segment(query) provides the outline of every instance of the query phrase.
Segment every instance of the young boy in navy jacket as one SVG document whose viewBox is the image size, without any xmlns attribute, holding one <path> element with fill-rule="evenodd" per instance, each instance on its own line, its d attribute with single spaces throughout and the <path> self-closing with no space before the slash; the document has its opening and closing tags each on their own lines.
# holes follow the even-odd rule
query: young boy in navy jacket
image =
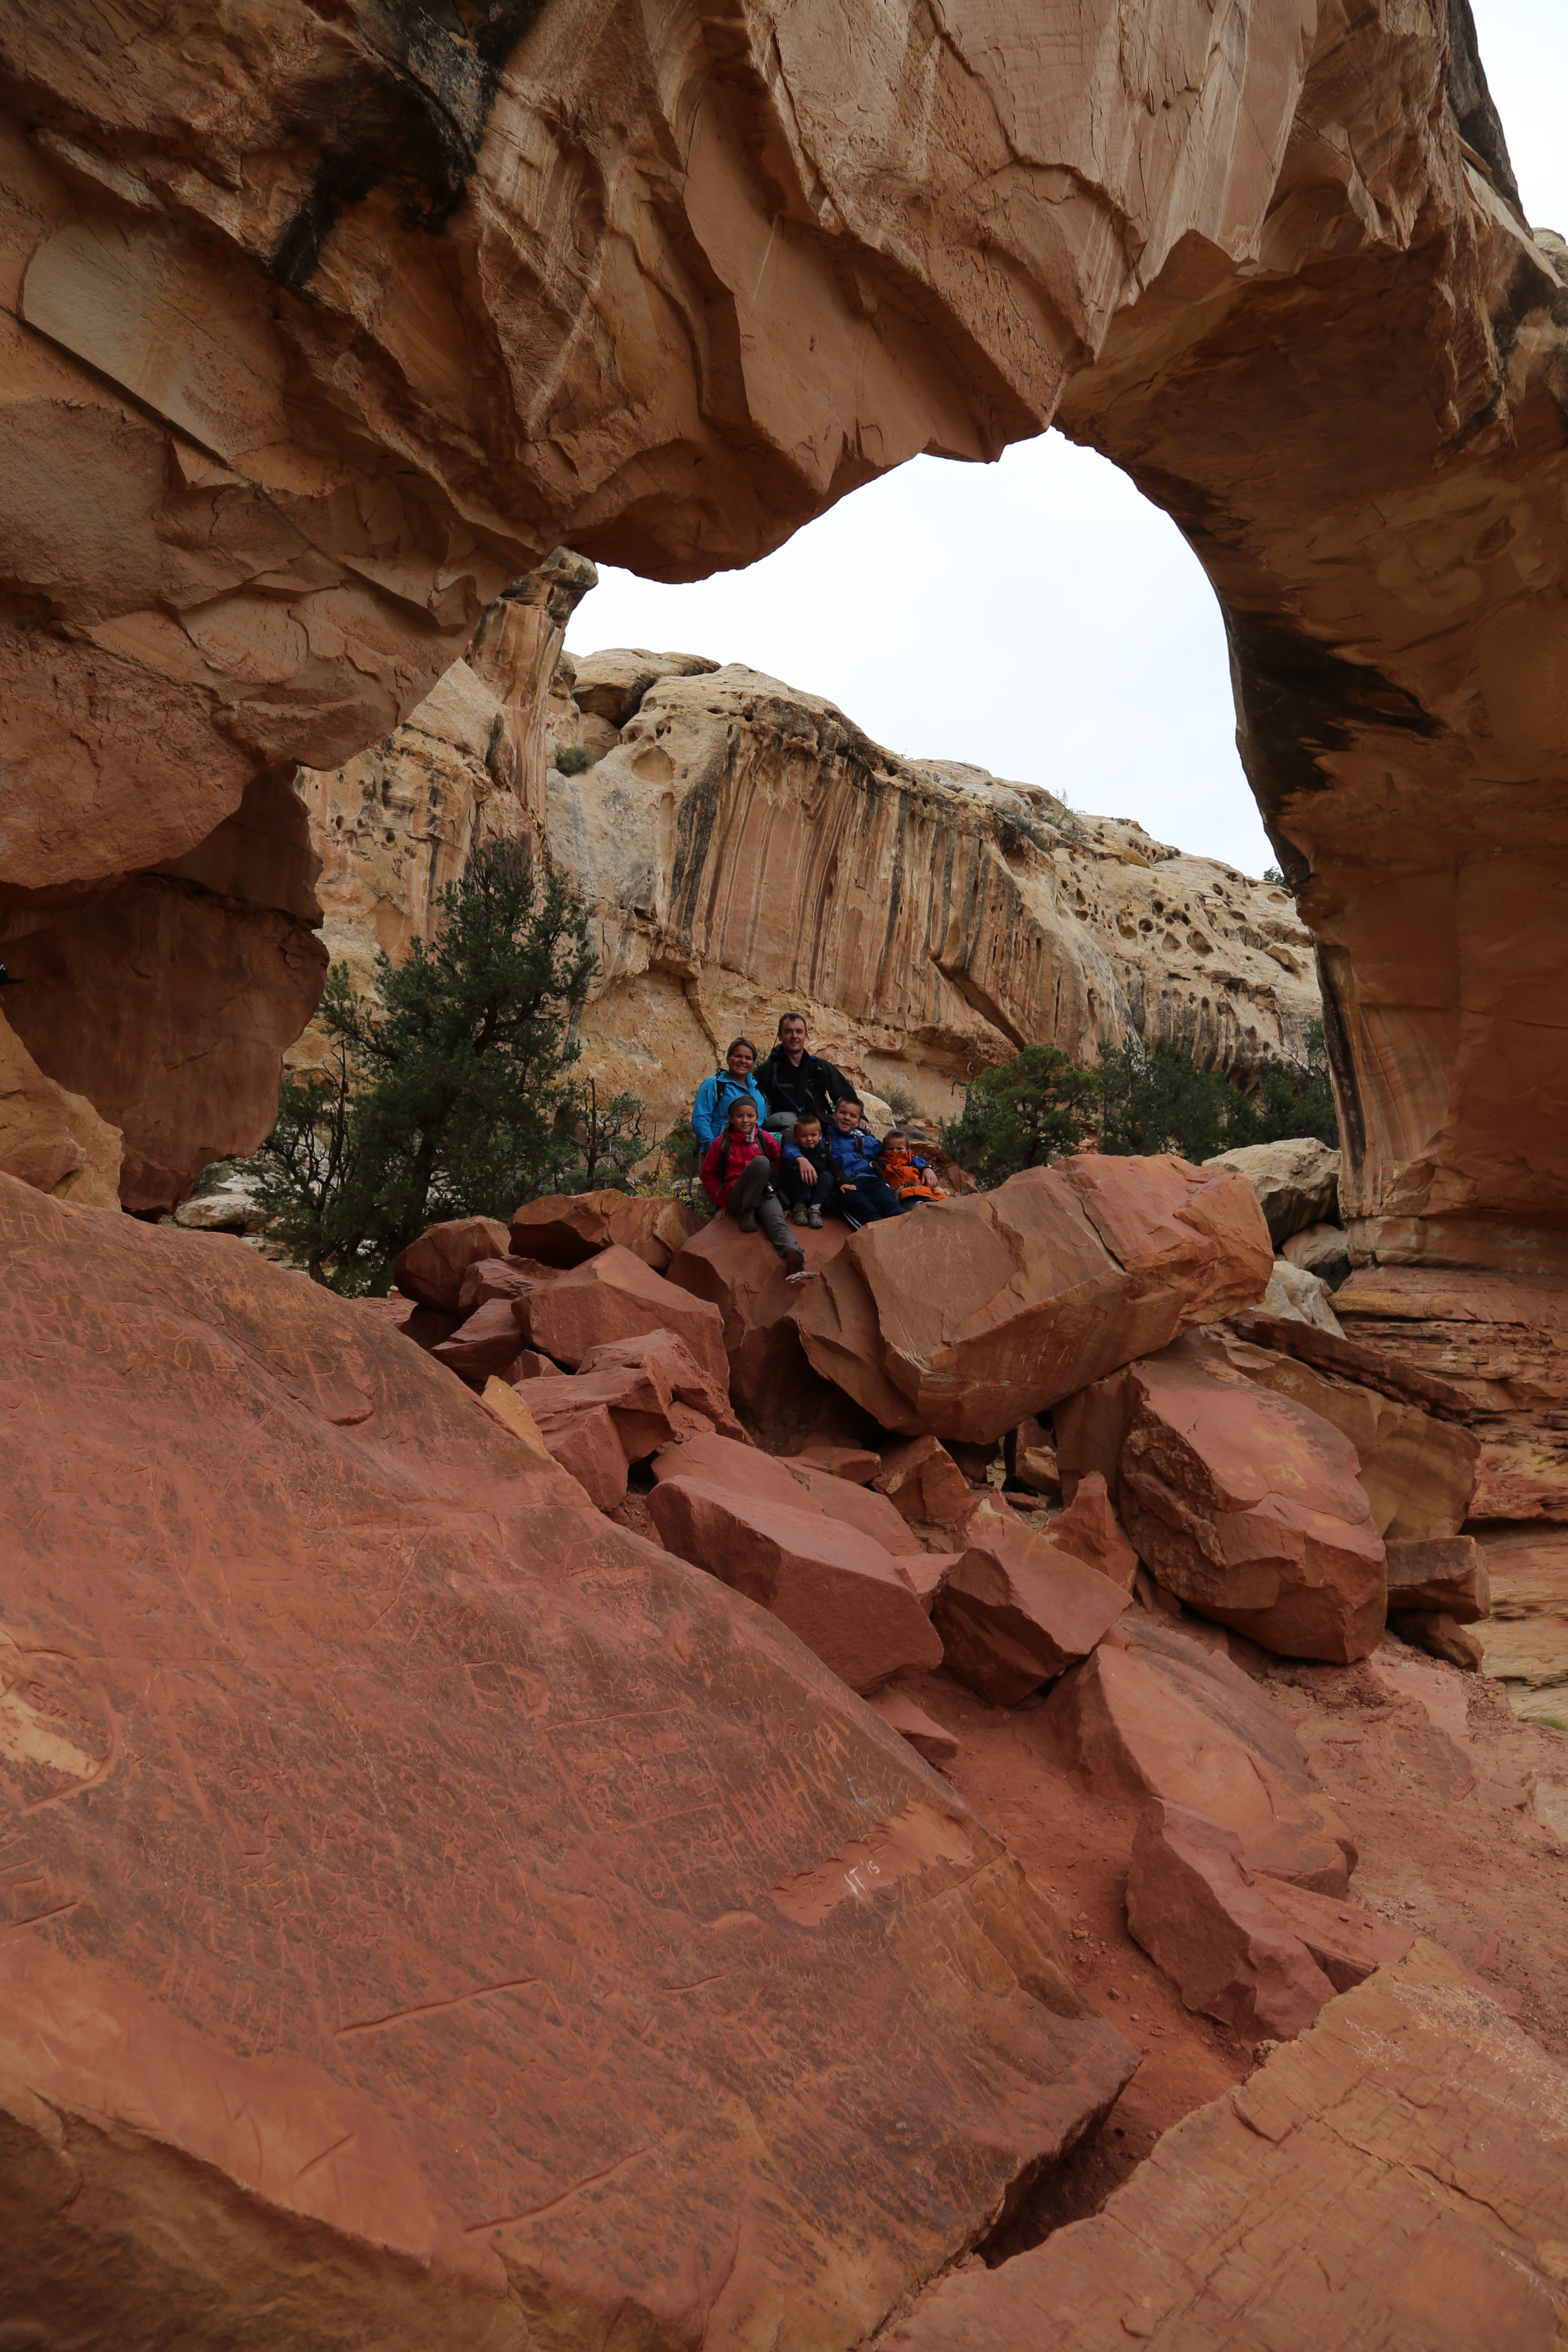
<svg viewBox="0 0 1568 2352">
<path fill-rule="evenodd" d="M 809 1109 L 798 1115 L 794 1129 L 783 1144 L 783 1191 L 789 1206 L 787 1213 L 796 1225 L 821 1228 L 824 1209 L 831 1205 L 837 1188 L 837 1180 L 820 1118 Z"/>
<path fill-rule="evenodd" d="M 826 1149 L 837 1183 L 832 1205 L 836 1213 L 854 1226 L 908 1213 L 908 1205 L 899 1201 L 879 1169 L 882 1145 L 862 1122 L 864 1109 L 857 1097 L 848 1097 L 835 1105 L 832 1127 L 826 1136 Z"/>
</svg>

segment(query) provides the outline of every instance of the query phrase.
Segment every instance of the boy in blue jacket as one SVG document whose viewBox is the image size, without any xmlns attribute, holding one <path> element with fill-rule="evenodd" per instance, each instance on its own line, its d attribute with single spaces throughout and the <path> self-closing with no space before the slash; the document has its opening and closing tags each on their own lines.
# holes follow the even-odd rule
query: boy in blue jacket
<svg viewBox="0 0 1568 2352">
<path fill-rule="evenodd" d="M 751 1040 L 737 1036 L 728 1048 L 724 1072 L 716 1071 L 698 1088 L 690 1120 L 699 1140 L 700 1159 L 724 1132 L 730 1106 L 737 1099 L 750 1099 L 755 1106 L 759 1129 L 770 1116 L 766 1098 L 751 1075 L 757 1053 Z"/>
<path fill-rule="evenodd" d="M 854 1226 L 908 1213 L 908 1207 L 898 1200 L 879 1168 L 882 1146 L 869 1129 L 862 1125 L 863 1108 L 857 1097 L 847 1097 L 836 1103 L 832 1126 L 826 1136 L 826 1150 L 837 1181 L 831 1205 L 835 1213 Z"/>
</svg>

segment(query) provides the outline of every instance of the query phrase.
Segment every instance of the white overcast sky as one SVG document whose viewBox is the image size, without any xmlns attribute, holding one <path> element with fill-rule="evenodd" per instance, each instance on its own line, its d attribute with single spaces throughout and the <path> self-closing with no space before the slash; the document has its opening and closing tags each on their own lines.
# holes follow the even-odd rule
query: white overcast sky
<svg viewBox="0 0 1568 2352">
<path fill-rule="evenodd" d="M 686 586 L 664 586 L 608 567 L 574 617 L 566 640 L 574 654 L 623 645 L 684 650 L 745 664 L 834 701 L 876 739 L 902 754 L 967 760 L 1005 777 L 1043 783 L 1088 813 L 1139 819 L 1155 836 L 1259 875 L 1271 856 L 1237 757 L 1223 627 L 1207 581 L 1173 524 L 1108 462 L 1051 433 L 982 467 L 921 457 L 858 491 L 751 570 Z M 1530 218 L 1568 234 L 1568 0 L 1473 0 L 1481 51 Z"/>
</svg>

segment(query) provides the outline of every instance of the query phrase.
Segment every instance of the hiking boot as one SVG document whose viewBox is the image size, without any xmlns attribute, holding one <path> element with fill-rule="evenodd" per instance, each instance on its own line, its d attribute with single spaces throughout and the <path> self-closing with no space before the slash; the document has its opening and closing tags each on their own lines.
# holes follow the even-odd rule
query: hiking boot
<svg viewBox="0 0 1568 2352">
<path fill-rule="evenodd" d="M 797 1246 L 788 1249 L 784 1255 L 784 1268 L 787 1279 L 797 1279 L 805 1276 L 807 1269 L 804 1253 Z"/>
<path fill-rule="evenodd" d="M 755 1234 L 758 1229 L 758 1219 L 754 1210 L 747 1209 L 742 1212 L 737 1220 L 738 1229 L 743 1234 Z"/>
<path fill-rule="evenodd" d="M 804 1227 L 809 1223 L 809 1212 L 803 1206 L 797 1205 L 786 1213 L 789 1223 L 797 1227 Z"/>
<path fill-rule="evenodd" d="M 804 1213 L 806 1224 L 810 1229 L 821 1230 L 823 1226 L 823 1214 L 821 1209 L 815 1205 L 811 1205 Z"/>
</svg>

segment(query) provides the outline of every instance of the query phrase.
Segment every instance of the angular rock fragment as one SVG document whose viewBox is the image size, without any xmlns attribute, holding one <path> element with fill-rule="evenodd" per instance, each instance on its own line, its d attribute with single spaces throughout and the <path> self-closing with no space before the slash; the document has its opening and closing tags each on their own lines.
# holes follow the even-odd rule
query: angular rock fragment
<svg viewBox="0 0 1568 2352">
<path fill-rule="evenodd" d="M 475 1217 L 436 1223 L 401 1253 L 394 1264 L 393 1281 L 405 1297 L 447 1313 L 458 1311 L 461 1280 L 468 1267 L 479 1259 L 505 1259 L 509 1249 L 508 1229 L 496 1219 Z"/>
<path fill-rule="evenodd" d="M 1257 1885 L 1241 1860 L 1241 1842 L 1234 1831 L 1188 1808 L 1157 1800 L 1141 1814 L 1132 1843 L 1127 1886 L 1127 1915 L 1130 1933 L 1176 1986 L 1186 2006 L 1215 2018 L 1244 2036 L 1259 2034 L 1285 2040 L 1303 2032 L 1336 1989 Z"/>
<path fill-rule="evenodd" d="M 1485 1550 L 1474 1538 L 1457 1535 L 1444 1538 L 1420 1541 L 1390 1541 L 1385 1548 L 1389 1612 L 1441 1612 L 1459 1625 L 1485 1621 L 1490 1614 L 1490 1584 Z"/>
<path fill-rule="evenodd" d="M 921 1436 L 882 1449 L 879 1470 L 872 1481 L 877 1491 L 887 1497 L 908 1521 L 935 1526 L 957 1527 L 969 1517 L 977 1499 L 976 1492 L 945 1447 L 935 1437 Z"/>
<path fill-rule="evenodd" d="M 578 1367 L 579 1375 L 595 1373 L 612 1367 L 632 1367 L 651 1371 L 667 1382 L 675 1400 L 704 1416 L 718 1434 L 746 1447 L 750 1443 L 730 1407 L 727 1389 L 695 1360 L 682 1339 L 670 1331 L 661 1329 L 604 1343 L 589 1351 Z"/>
<path fill-rule="evenodd" d="M 941 1588 L 932 1612 L 950 1669 L 995 1706 L 1010 1706 L 1087 1655 L 1129 1605 L 1130 1593 L 1071 1555 L 1057 1549 L 1010 1517 L 988 1522 L 977 1517 L 971 1524 L 969 1543 Z"/>
<path fill-rule="evenodd" d="M 534 1419 L 546 1450 L 580 1485 L 595 1507 L 606 1513 L 624 1502 L 627 1490 L 628 1457 L 614 1414 L 602 1402 L 562 1401 L 558 1391 L 573 1383 L 559 1379 L 529 1382 L 525 1398 L 514 1389 Z"/>
<path fill-rule="evenodd" d="M 470 1314 L 447 1339 L 436 1345 L 432 1351 L 438 1360 L 470 1384 L 481 1385 L 491 1374 L 504 1374 L 521 1349 L 521 1339 L 510 1298 L 491 1299 Z"/>
<path fill-rule="evenodd" d="M 816 1511 L 870 1538 L 882 1550 L 901 1558 L 925 1558 L 922 1545 L 885 1497 L 840 1478 L 803 1456 L 772 1456 L 723 1435 L 698 1433 L 659 1454 L 653 1465 L 656 1479 L 684 1475 L 777 1503 L 786 1509 Z"/>
<path fill-rule="evenodd" d="M 1100 1794 L 1137 1799 L 1158 1797 L 1219 1822 L 1237 1835 L 1246 1866 L 1331 1895 L 1343 1895 L 1354 1851 L 1329 1802 L 1317 1790 L 1300 1745 L 1282 1714 L 1238 1667 L 1147 1614 L 1135 1612 L 1112 1630 L 1085 1662 L 1064 1675 L 1046 1701 L 1046 1737 L 1060 1765 Z"/>
<path fill-rule="evenodd" d="M 1267 2346 L 1269 2352 L 1367 2352 L 1371 2346 L 1471 2352 L 1482 2345 L 1548 2352 L 1561 2340 L 1563 2177 L 1568 2159 L 1568 2074 L 1442 1951 L 1419 1941 L 1406 1957 L 1326 2005 L 1305 2035 L 1275 2050 L 1247 2081 L 1177 2123 L 1098 2214 L 993 2270 L 973 2264 L 942 2280 L 880 2339 L 889 2352 L 1100 2352 L 1132 2341 L 1152 2352 L 1194 2352 L 1216 2345 Z"/>
<path fill-rule="evenodd" d="M 458 1305 L 459 1316 L 466 1317 L 490 1301 L 522 1297 L 534 1288 L 558 1279 L 560 1271 L 537 1261 L 510 1255 L 477 1259 L 465 1269 L 458 1287 Z"/>
<path fill-rule="evenodd" d="M 816 1434 L 830 1440 L 854 1440 L 865 1421 L 806 1361 L 794 1318 L 804 1291 L 816 1284 L 792 1285 L 781 1259 L 761 1234 L 742 1234 L 734 1218 L 716 1216 L 672 1257 L 668 1279 L 720 1310 L 729 1366 L 731 1397 L 763 1444 L 780 1450 Z M 805 1255 L 808 1273 L 816 1276 L 843 1251 L 850 1238 L 848 1227 L 830 1218 L 821 1230 L 794 1229 L 794 1239 Z"/>
<path fill-rule="evenodd" d="M 611 1341 L 664 1329 L 673 1332 L 714 1382 L 728 1384 L 728 1365 L 722 1343 L 722 1323 L 717 1311 L 657 1274 L 629 1250 L 613 1244 L 580 1265 L 512 1300 L 512 1312 L 523 1340 L 574 1370 L 592 1349 Z"/>
<path fill-rule="evenodd" d="M 504 1377 L 510 1384 L 520 1387 L 536 1379 L 556 1377 L 563 1370 L 552 1360 L 534 1349 L 520 1349 L 518 1354 L 507 1367 Z"/>
<path fill-rule="evenodd" d="M 1138 1556 L 1130 1544 L 1110 1502 L 1106 1481 L 1101 1475 L 1093 1471 L 1079 1480 L 1072 1502 L 1050 1520 L 1042 1538 L 1050 1546 L 1073 1555 L 1130 1594 L 1138 1565 Z"/>
<path fill-rule="evenodd" d="M 1226 1169 L 1243 1174 L 1253 1186 L 1265 1217 L 1275 1250 L 1279 1251 L 1292 1235 L 1337 1215 L 1341 1152 L 1313 1138 L 1296 1138 L 1279 1141 L 1238 1148 L 1205 1160 L 1205 1169 Z"/>
<path fill-rule="evenodd" d="M 1403 1641 L 1466 1672 L 1479 1674 L 1485 1670 L 1485 1654 L 1481 1642 L 1468 1627 L 1458 1622 L 1452 1616 L 1440 1612 L 1425 1610 L 1400 1612 L 1390 1616 L 1389 1628 Z"/>
<path fill-rule="evenodd" d="M 707 1485 L 691 1475 L 662 1476 L 647 1501 L 651 1516 L 667 1548 L 748 1597 L 788 1626 L 839 1678 L 865 1696 L 892 1678 L 931 1670 L 942 1663 L 942 1643 L 895 1562 L 872 1538 L 820 1511 L 787 1507 L 773 1499 Z"/>
<path fill-rule="evenodd" d="M 1323 1278 L 1282 1256 L 1277 1259 L 1260 1304 L 1260 1311 L 1277 1318 L 1318 1328 L 1333 1337 L 1342 1337 L 1342 1329 L 1331 1302 L 1331 1295 Z"/>
<path fill-rule="evenodd" d="M 623 1246 L 661 1274 L 685 1241 L 703 1227 L 700 1213 L 670 1198 L 631 1195 L 615 1189 L 580 1194 L 542 1196 L 514 1210 L 510 1225 L 510 1247 L 515 1255 L 566 1270 L 613 1246 Z"/>
<path fill-rule="evenodd" d="M 1313 1223 L 1290 1235 L 1281 1245 L 1280 1255 L 1300 1270 L 1314 1276 L 1333 1287 L 1345 1278 L 1351 1270 L 1347 1236 L 1343 1228 L 1334 1223 Z"/>
<path fill-rule="evenodd" d="M 1383 1631 L 1385 1605 L 1384 1554 L 1352 1445 L 1317 1414 L 1245 1379 L 1204 1336 L 1194 1335 L 1129 1368 L 1114 1400 L 1127 1418 L 1120 1453 L 1119 1505 L 1129 1538 L 1159 1583 L 1193 1609 L 1283 1654 L 1347 1662 L 1370 1654 Z M 1107 1402 L 1100 1442 L 1114 1426 Z M 1076 1444 L 1085 1433 L 1068 1415 Z"/>
<path fill-rule="evenodd" d="M 868 1486 L 876 1481 L 882 1467 L 880 1456 L 865 1447 L 838 1443 L 824 1438 L 811 1438 L 800 1448 L 798 1459 L 859 1486 Z"/>
<path fill-rule="evenodd" d="M 942 1767 L 956 1759 L 960 1741 L 895 1683 L 870 1696 L 867 1702 L 889 1727 L 899 1733 L 925 1761 Z"/>
<path fill-rule="evenodd" d="M 1273 1259 L 1251 1186 L 1229 1171 L 1206 1176 L 1173 1157 L 1137 1160 L 1084 1154 L 1053 1168 L 1029 1170 L 990 1192 L 935 1203 L 858 1233 L 802 1295 L 794 1315 L 809 1360 L 889 1430 L 984 1444 L 1034 1413 L 1192 1327 L 1262 1297 Z"/>
<path fill-rule="evenodd" d="M 1136 2063 L 1121 2036 L 1080 2011 L 1047 1906 L 984 1825 L 845 1699 L 842 1685 L 775 1621 L 591 1509 L 572 1480 L 379 1318 L 236 1245 L 73 1210 L 0 1179 L 0 1355 L 14 1364 L 48 1330 L 8 1417 L 1 1529 L 7 1637 L 33 1663 L 6 1764 L 54 1799 L 8 1814 L 7 1872 L 20 1895 L 0 1944 L 0 2229 L 6 2311 L 46 2315 L 46 2334 L 79 2345 L 405 2344 L 486 2352 L 520 2344 L 521 2280 L 531 2341 L 809 2342 L 834 2352 L 873 2333 L 902 2294 L 973 2244 L 1017 2185 L 1092 2128 Z"/>
</svg>

